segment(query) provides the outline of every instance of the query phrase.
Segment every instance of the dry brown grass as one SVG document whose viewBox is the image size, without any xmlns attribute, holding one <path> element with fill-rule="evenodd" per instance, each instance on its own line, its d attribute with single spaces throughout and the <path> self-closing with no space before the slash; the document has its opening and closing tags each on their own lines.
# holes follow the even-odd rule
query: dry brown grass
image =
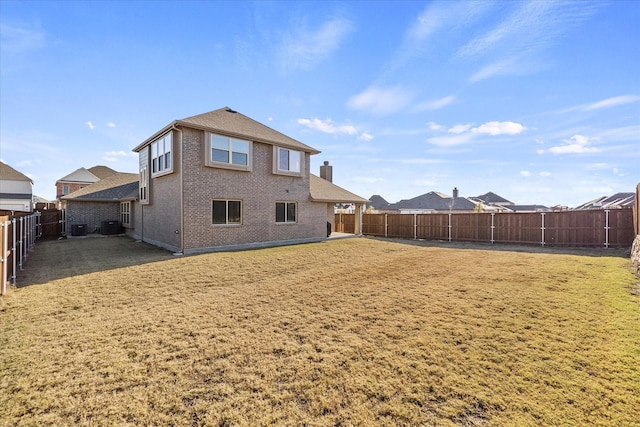
<svg viewBox="0 0 640 427">
<path fill-rule="evenodd" d="M 640 400 L 640 302 L 629 290 L 637 281 L 628 260 L 620 257 L 429 247 L 367 239 L 355 239 L 262 250 L 181 257 L 123 238 L 39 242 L 18 282 L 33 285 L 14 290 L 0 301 L 0 421 L 5 425 L 363 425 L 637 425 Z"/>
</svg>

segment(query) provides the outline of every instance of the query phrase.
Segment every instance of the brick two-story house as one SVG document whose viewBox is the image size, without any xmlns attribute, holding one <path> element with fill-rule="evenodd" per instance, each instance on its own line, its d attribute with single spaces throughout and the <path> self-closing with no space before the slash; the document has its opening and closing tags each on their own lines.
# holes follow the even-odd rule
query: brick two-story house
<svg viewBox="0 0 640 427">
<path fill-rule="evenodd" d="M 139 189 L 137 202 L 122 202 L 121 210 L 128 212 L 129 234 L 144 241 L 181 253 L 191 253 L 226 248 L 246 248 L 315 241 L 325 238 L 327 234 L 327 222 L 333 222 L 333 203 L 356 203 L 360 213 L 366 200 L 310 173 L 310 157 L 319 151 L 229 108 L 223 108 L 214 111 L 171 122 L 133 149 L 139 154 Z"/>
</svg>

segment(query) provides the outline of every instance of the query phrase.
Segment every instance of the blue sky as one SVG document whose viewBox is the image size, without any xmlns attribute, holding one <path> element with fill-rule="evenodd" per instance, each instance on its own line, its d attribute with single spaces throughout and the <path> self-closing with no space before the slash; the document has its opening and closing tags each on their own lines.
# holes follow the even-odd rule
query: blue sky
<svg viewBox="0 0 640 427">
<path fill-rule="evenodd" d="M 228 106 L 323 152 L 312 157 L 311 170 L 315 174 L 326 159 L 334 166 L 334 183 L 366 198 L 378 193 L 391 203 L 435 190 L 448 194 L 457 186 L 461 196 L 475 196 L 492 191 L 518 204 L 577 205 L 603 195 L 634 191 L 640 177 L 640 1 L 518 2 L 514 1 L 430 2 L 240 2 L 0 1 L 0 159 L 34 179 L 34 194 L 53 200 L 56 180 L 80 168 L 103 164 L 121 172 L 137 172 L 137 158 L 131 149 L 173 120 Z"/>
</svg>

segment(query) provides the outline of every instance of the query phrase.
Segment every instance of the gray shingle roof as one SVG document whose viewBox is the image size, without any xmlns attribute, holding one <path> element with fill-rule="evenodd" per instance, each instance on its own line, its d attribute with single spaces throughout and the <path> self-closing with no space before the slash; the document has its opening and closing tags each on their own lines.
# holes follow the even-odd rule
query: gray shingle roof
<svg viewBox="0 0 640 427">
<path fill-rule="evenodd" d="M 434 191 L 406 200 L 402 200 L 389 206 L 389 209 L 400 210 L 437 210 L 441 211 L 450 209 L 450 207 L 454 210 L 474 210 L 476 206 L 475 204 L 466 198 L 460 197 L 455 198 L 452 207 L 451 206 L 452 197 L 443 197 L 443 193 L 432 192 Z"/>
<path fill-rule="evenodd" d="M 390 204 L 389 202 L 385 200 L 382 196 L 378 195 L 374 195 L 369 198 L 369 203 L 366 203 L 370 206 L 377 210 L 381 210 L 388 209 Z"/>
<path fill-rule="evenodd" d="M 366 203 L 367 200 L 348 191 L 324 179 L 310 173 L 310 186 L 311 200 L 319 202 L 342 203 Z"/>
<path fill-rule="evenodd" d="M 64 200 L 83 201 L 108 201 L 131 200 L 136 199 L 138 192 L 138 174 L 117 172 L 112 175 L 61 198 Z"/>
<path fill-rule="evenodd" d="M 492 192 L 487 193 L 479 196 L 473 197 L 473 199 L 480 200 L 484 203 L 487 204 L 502 204 L 506 203 L 513 204 L 510 201 Z"/>
<path fill-rule="evenodd" d="M 20 172 L 8 165 L 0 161 L 0 179 L 6 180 L 17 181 L 27 181 L 33 183 L 32 179 Z"/>
<path fill-rule="evenodd" d="M 320 153 L 319 151 L 248 117 L 227 107 L 197 115 L 174 121 L 136 147 L 133 151 L 138 151 L 175 125 L 179 125 L 201 129 L 236 137 L 264 143 L 272 145 L 277 145 L 314 154 Z"/>
</svg>

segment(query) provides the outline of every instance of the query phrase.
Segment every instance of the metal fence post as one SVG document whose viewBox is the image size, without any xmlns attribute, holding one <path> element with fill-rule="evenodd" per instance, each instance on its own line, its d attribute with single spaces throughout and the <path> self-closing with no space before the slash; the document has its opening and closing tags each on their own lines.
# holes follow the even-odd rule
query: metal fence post
<svg viewBox="0 0 640 427">
<path fill-rule="evenodd" d="M 541 246 L 545 246 L 545 213 L 543 212 L 541 212 Z"/>
<path fill-rule="evenodd" d="M 16 285 L 17 267 L 17 231 L 16 220 L 14 217 L 12 220 L 12 284 Z"/>
<path fill-rule="evenodd" d="M 491 228 L 490 226 L 491 232 L 491 237 L 490 241 L 492 245 L 493 244 L 495 240 L 494 239 L 494 231 L 495 227 L 494 222 L 495 216 L 495 212 L 492 212 L 491 215 Z"/>
<path fill-rule="evenodd" d="M 7 291 L 7 264 L 8 229 L 9 221 L 3 221 L 0 225 L 1 242 L 0 246 L 1 252 L 0 256 L 1 268 L 0 289 L 0 294 L 4 295 Z"/>
<path fill-rule="evenodd" d="M 23 217 L 20 217 L 19 222 L 20 226 L 19 235 L 20 236 L 19 243 L 19 255 L 20 253 L 19 264 L 20 270 L 24 269 L 23 268 L 24 248 L 24 222 Z"/>
<path fill-rule="evenodd" d="M 385 214 L 385 238 L 388 237 L 388 214 Z"/>
<path fill-rule="evenodd" d="M 605 232 L 605 242 L 604 244 L 605 248 L 609 248 L 609 231 L 611 227 L 609 225 L 609 216 L 610 210 L 606 208 L 605 213 L 605 228 L 604 226 Z"/>
<path fill-rule="evenodd" d="M 449 212 L 448 217 L 448 241 L 451 242 L 452 240 L 452 214 L 453 213 Z"/>
</svg>

